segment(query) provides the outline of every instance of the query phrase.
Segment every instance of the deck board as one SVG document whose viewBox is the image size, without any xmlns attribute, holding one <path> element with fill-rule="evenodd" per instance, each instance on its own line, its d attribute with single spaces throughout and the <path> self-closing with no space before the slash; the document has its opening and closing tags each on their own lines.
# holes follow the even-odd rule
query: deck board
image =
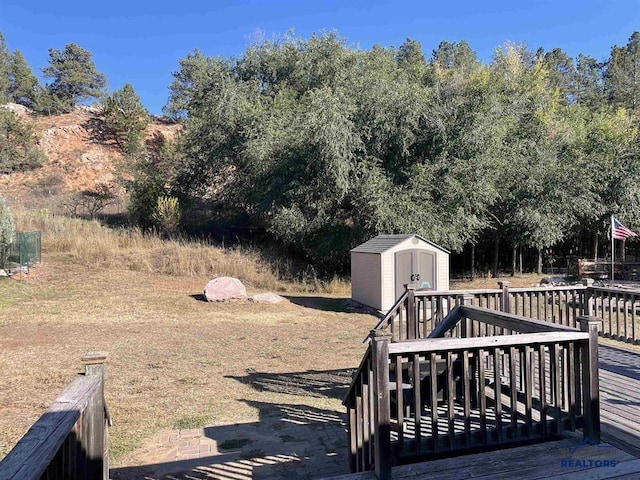
<svg viewBox="0 0 640 480">
<path fill-rule="evenodd" d="M 617 478 L 638 478 L 640 474 L 640 459 L 607 444 L 578 446 L 582 436 L 578 433 L 567 433 L 563 439 L 526 446 L 468 455 L 394 467 L 392 473 L 394 479 L 436 478 L 440 480 L 455 480 L 464 478 L 487 479 L 512 479 L 533 480 L 553 478 L 563 478 L 579 480 Z M 370 471 L 354 474 L 332 477 L 331 480 L 376 480 L 375 474 Z M 615 466 L 594 466 L 598 462 L 615 461 Z M 586 466 L 591 461 L 591 466 Z"/>
<path fill-rule="evenodd" d="M 601 415 L 601 428 L 603 440 L 630 454 L 640 457 L 640 353 L 632 350 L 600 343 L 599 348 L 600 371 Z"/>
</svg>

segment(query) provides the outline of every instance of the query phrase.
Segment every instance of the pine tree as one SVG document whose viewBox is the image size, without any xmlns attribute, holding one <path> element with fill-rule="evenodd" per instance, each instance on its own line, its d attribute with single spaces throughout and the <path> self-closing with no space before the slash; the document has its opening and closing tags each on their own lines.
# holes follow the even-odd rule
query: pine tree
<svg viewBox="0 0 640 480">
<path fill-rule="evenodd" d="M 105 100 L 104 111 L 106 125 L 114 134 L 116 140 L 121 147 L 125 152 L 132 153 L 140 143 L 143 133 L 149 121 L 149 114 L 142 104 L 139 97 L 135 92 L 132 86 L 127 83 L 121 89 L 116 91 Z"/>
<path fill-rule="evenodd" d="M 11 101 L 32 108 L 36 101 L 40 87 L 38 81 L 20 51 L 16 50 L 10 58 L 8 71 L 9 85 L 8 94 Z"/>
<path fill-rule="evenodd" d="M 605 75 L 605 85 L 610 101 L 617 106 L 635 110 L 640 107 L 640 32 L 634 32 L 625 47 L 613 46 Z"/>
<path fill-rule="evenodd" d="M 4 103 L 8 101 L 9 80 L 8 73 L 9 63 L 11 56 L 10 52 L 7 50 L 5 41 L 4 37 L 0 31 L 0 104 Z"/>
<path fill-rule="evenodd" d="M 45 158 L 44 154 L 35 146 L 34 140 L 33 131 L 30 125 L 22 121 L 19 116 L 9 109 L 0 107 L 0 174 L 10 173 L 16 171 L 23 171 L 39 167 L 43 162 Z"/>
<path fill-rule="evenodd" d="M 45 77 L 53 78 L 53 82 L 47 86 L 48 91 L 63 102 L 65 110 L 71 110 L 77 103 L 93 98 L 99 98 L 106 85 L 106 77 L 101 73 L 97 71 L 90 52 L 75 44 L 76 43 L 66 44 L 65 50 L 49 49 L 49 65 L 42 70 Z"/>
</svg>

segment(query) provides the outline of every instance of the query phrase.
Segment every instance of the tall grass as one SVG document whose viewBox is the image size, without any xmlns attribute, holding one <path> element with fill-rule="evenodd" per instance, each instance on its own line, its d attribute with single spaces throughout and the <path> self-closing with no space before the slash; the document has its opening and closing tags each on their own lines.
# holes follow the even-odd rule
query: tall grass
<svg viewBox="0 0 640 480">
<path fill-rule="evenodd" d="M 238 278 L 249 286 L 261 289 L 338 293 L 347 293 L 349 285 L 343 278 L 335 277 L 329 281 L 318 279 L 312 269 L 301 270 L 290 260 L 280 255 L 268 254 L 258 248 L 242 246 L 220 247 L 206 241 L 183 238 L 165 239 L 155 233 L 145 232 L 137 228 L 109 228 L 94 220 L 85 220 L 52 214 L 48 209 L 13 212 L 18 230 L 40 230 L 43 235 L 43 254 L 63 254 L 71 261 L 95 268 L 126 269 L 136 271 L 169 275 L 200 277 L 232 276 Z"/>
</svg>

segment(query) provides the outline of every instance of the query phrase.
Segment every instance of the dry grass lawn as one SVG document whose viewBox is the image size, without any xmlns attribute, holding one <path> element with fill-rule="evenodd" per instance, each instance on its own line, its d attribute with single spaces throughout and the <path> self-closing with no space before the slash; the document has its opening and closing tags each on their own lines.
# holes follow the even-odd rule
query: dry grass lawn
<svg viewBox="0 0 640 480">
<path fill-rule="evenodd" d="M 135 231 L 112 231 L 94 222 L 55 217 L 46 211 L 17 214 L 18 228 L 43 230 L 44 261 L 22 280 L 0 278 L 0 459 L 5 455 L 80 369 L 80 358 L 86 351 L 108 351 L 106 396 L 114 421 L 110 446 L 112 465 L 135 465 L 145 461 L 140 454 L 157 433 L 172 428 L 189 428 L 259 421 L 261 410 L 277 404 L 302 405 L 326 411 L 344 412 L 337 395 L 314 395 L 294 388 L 256 389 L 253 380 L 261 375 L 339 370 L 347 383 L 350 370 L 358 366 L 364 347 L 360 342 L 378 318 L 345 308 L 349 290 L 347 282 L 292 281 L 291 264 L 264 258 L 257 252 L 215 248 L 201 242 L 167 241 Z M 212 304 L 200 300 L 204 284 L 216 275 L 238 275 L 253 292 L 270 289 L 292 293 L 282 305 L 266 305 L 247 302 Z M 455 288 L 496 288 L 496 279 L 479 279 L 472 283 L 459 282 Z M 512 286 L 530 285 L 540 279 L 533 276 L 512 280 Z"/>
<path fill-rule="evenodd" d="M 338 399 L 258 391 L 240 380 L 254 372 L 277 373 L 356 368 L 364 349 L 360 341 L 377 319 L 367 314 L 339 312 L 342 301 L 328 298 L 318 304 L 326 309 L 311 308 L 288 301 L 279 305 L 266 305 L 243 302 L 224 304 L 205 303 L 198 298 L 208 278 L 187 278 L 122 270 L 97 270 L 45 256 L 46 261 L 22 281 L 0 278 L 0 457 L 4 456 L 80 369 L 80 357 L 87 351 L 101 350 L 109 352 L 105 395 L 115 423 L 110 432 L 113 465 L 135 464 L 135 451 L 156 433 L 167 428 L 194 428 L 199 426 L 257 421 L 259 413 L 250 403 L 297 403 L 323 409 L 342 411 Z M 305 305 L 308 297 L 290 298 Z"/>
</svg>

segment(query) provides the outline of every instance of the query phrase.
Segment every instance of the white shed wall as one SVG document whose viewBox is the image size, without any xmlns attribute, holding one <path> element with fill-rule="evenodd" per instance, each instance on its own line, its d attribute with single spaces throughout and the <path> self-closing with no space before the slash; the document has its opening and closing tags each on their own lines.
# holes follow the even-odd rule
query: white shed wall
<svg viewBox="0 0 640 480">
<path fill-rule="evenodd" d="M 355 301 L 368 305 L 380 310 L 384 310 L 383 306 L 381 302 L 382 294 L 380 254 L 376 254 L 357 252 L 351 252 L 351 283 L 352 293 L 351 298 Z"/>
<path fill-rule="evenodd" d="M 448 291 L 450 288 L 450 284 L 449 282 L 450 276 L 449 255 L 441 251 L 436 251 L 437 259 L 436 258 L 437 266 L 436 264 L 437 287 L 437 291 Z"/>
<path fill-rule="evenodd" d="M 388 311 L 394 304 L 397 299 L 395 297 L 395 253 L 389 254 L 389 250 L 381 254 L 382 289 L 381 310 Z"/>
</svg>

